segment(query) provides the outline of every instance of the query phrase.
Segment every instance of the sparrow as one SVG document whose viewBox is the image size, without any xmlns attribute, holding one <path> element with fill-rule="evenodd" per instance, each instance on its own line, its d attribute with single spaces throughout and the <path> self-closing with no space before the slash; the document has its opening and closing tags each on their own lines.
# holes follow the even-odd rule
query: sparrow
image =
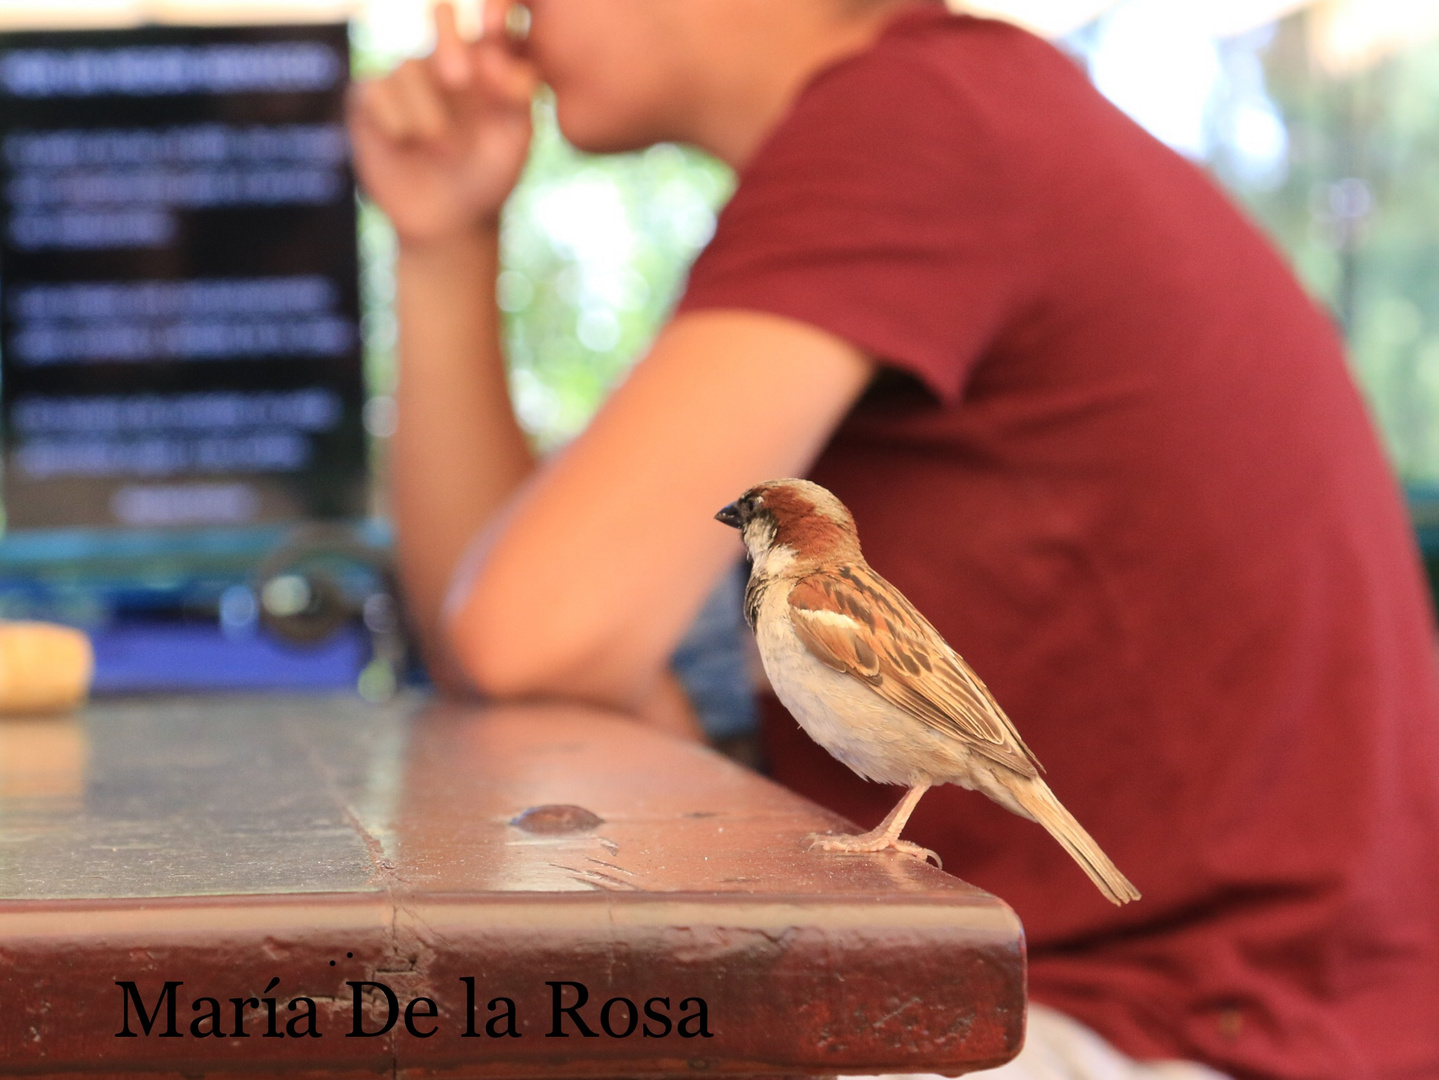
<svg viewBox="0 0 1439 1080">
<path fill-rule="evenodd" d="M 940 864 L 936 853 L 899 837 L 919 800 L 930 787 L 948 782 L 979 791 L 1012 812 L 1044 826 L 1110 901 L 1119 906 L 1141 896 L 1039 777 L 1043 768 L 976 673 L 899 591 L 866 564 L 851 513 L 829 490 L 803 479 L 780 479 L 756 485 L 718 512 L 715 519 L 740 531 L 751 565 L 743 606 L 774 692 L 810 737 L 864 779 L 909 788 L 896 807 L 874 830 L 858 835 L 811 835 L 811 847 L 850 853 L 895 851 Z"/>
</svg>

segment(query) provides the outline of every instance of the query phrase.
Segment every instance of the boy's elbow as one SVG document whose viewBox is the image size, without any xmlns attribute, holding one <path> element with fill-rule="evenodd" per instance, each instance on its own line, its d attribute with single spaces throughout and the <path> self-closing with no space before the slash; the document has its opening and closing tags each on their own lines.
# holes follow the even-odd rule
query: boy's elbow
<svg viewBox="0 0 1439 1080">
<path fill-rule="evenodd" d="M 481 619 L 474 611 L 461 611 L 448 621 L 447 634 L 451 659 L 470 686 L 486 700 L 505 701 L 548 699 L 572 699 L 625 709 L 631 695 L 596 675 L 610 669 L 602 649 L 586 648 L 579 642 L 567 642 L 553 627 L 541 633 L 541 628 L 522 625 L 524 620 Z"/>
<path fill-rule="evenodd" d="M 485 699 L 501 701 L 553 696 L 554 673 L 543 663 L 537 663 L 535 651 L 516 634 L 497 632 L 479 620 L 462 612 L 447 621 L 446 634 L 449 655 L 453 665 L 473 689 Z"/>
</svg>

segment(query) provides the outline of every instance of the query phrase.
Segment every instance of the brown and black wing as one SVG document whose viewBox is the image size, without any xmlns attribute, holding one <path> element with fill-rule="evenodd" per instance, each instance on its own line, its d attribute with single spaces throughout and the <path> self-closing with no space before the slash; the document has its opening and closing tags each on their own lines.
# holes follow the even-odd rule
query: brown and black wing
<svg viewBox="0 0 1439 1080">
<path fill-rule="evenodd" d="M 789 593 L 791 620 L 802 643 L 822 664 L 861 680 L 886 699 L 934 729 L 964 742 L 971 749 L 1024 776 L 1037 776 L 1041 767 L 979 677 L 901 593 L 866 565 L 858 564 L 803 577 Z"/>
</svg>

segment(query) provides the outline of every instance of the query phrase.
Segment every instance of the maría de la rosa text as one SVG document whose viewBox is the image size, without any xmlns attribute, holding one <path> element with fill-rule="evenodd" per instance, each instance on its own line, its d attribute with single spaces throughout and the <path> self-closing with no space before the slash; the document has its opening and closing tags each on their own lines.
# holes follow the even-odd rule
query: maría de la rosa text
<svg viewBox="0 0 1439 1080">
<path fill-rule="evenodd" d="M 148 1002 L 134 980 L 116 980 L 121 995 L 122 1025 L 114 1037 L 203 1038 L 322 1038 L 315 1000 L 303 995 L 289 997 L 273 994 L 281 980 L 273 978 L 262 995 L 225 998 L 185 995 L 183 981 L 166 981 Z M 581 981 L 547 981 L 549 1004 L 545 1038 L 667 1038 L 712 1038 L 707 1002 L 699 997 L 651 996 L 640 1002 L 620 995 L 599 1003 Z M 381 981 L 347 981 L 351 991 L 348 1031 L 336 1032 L 346 1038 L 377 1038 L 393 1031 L 424 1040 L 441 1033 L 448 1026 L 435 999 L 417 995 L 403 1003 L 393 989 Z M 465 989 L 466 1011 L 448 1024 L 450 1033 L 462 1038 L 524 1038 L 514 998 L 504 995 L 492 997 L 482 1005 L 474 976 L 459 978 Z"/>
</svg>

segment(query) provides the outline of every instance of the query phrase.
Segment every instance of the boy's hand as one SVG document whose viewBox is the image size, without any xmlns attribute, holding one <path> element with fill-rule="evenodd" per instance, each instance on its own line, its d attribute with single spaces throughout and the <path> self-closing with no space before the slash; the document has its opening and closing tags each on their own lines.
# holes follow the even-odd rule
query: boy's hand
<svg viewBox="0 0 1439 1080">
<path fill-rule="evenodd" d="M 387 76 L 357 84 L 351 97 L 349 123 L 359 181 L 366 192 L 390 218 L 403 245 L 425 245 L 466 231 L 493 225 L 524 164 L 531 135 L 531 99 L 539 80 L 535 70 L 506 32 L 506 20 L 514 0 L 490 0 L 485 4 L 483 34 L 473 43 L 460 36 L 452 3 L 442 2 L 435 6 L 436 48 L 429 57 L 404 62 Z"/>
</svg>

